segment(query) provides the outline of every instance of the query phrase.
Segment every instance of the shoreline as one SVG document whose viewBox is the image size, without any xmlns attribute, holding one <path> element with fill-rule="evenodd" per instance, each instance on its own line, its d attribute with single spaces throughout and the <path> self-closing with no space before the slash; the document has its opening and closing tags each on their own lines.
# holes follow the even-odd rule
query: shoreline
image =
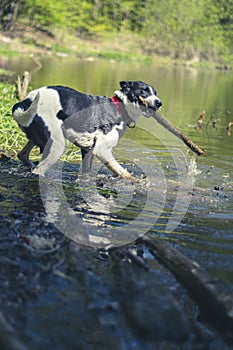
<svg viewBox="0 0 233 350">
<path fill-rule="evenodd" d="M 135 46 L 135 41 L 136 37 L 130 33 L 107 33 L 104 38 L 98 37 L 94 39 L 84 39 L 72 34 L 67 33 L 60 31 L 56 31 L 56 37 L 50 32 L 37 28 L 32 28 L 19 24 L 11 31 L 6 33 L 0 31 L 0 58 L 18 55 L 26 55 L 34 57 L 48 56 L 69 57 L 75 57 L 88 60 L 103 59 L 114 62 L 137 62 L 148 65 L 157 63 L 163 65 L 173 65 L 193 68 L 216 69 L 229 71 L 233 68 L 220 65 L 215 62 L 200 61 L 197 56 L 190 60 L 175 59 L 165 56 L 153 54 L 149 55 L 140 48 L 140 46 Z"/>
</svg>

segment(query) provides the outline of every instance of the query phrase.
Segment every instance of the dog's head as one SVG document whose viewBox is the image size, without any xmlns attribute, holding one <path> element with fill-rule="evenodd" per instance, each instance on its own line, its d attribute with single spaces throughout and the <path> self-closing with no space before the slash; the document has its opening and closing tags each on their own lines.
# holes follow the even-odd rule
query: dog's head
<svg viewBox="0 0 233 350">
<path fill-rule="evenodd" d="M 121 81 L 120 84 L 121 88 L 120 93 L 121 96 L 118 95 L 122 100 L 125 105 L 131 103 L 134 107 L 139 108 L 139 112 L 145 116 L 149 117 L 153 116 L 153 112 L 159 109 L 162 105 L 161 100 L 157 97 L 155 89 L 151 86 L 141 81 Z"/>
</svg>

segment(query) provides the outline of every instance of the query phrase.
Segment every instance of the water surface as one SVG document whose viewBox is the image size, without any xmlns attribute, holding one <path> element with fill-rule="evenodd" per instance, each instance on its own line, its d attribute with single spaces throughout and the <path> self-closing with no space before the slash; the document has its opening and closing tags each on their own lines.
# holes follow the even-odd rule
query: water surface
<svg viewBox="0 0 233 350">
<path fill-rule="evenodd" d="M 71 58 L 49 58 L 41 59 L 43 67 L 32 74 L 32 89 L 45 85 L 66 85 L 87 93 L 111 96 L 118 87 L 121 80 L 144 80 L 155 87 L 163 103 L 162 113 L 174 125 L 178 127 L 205 151 L 204 156 L 194 158 L 191 153 L 187 154 L 187 148 L 168 133 L 152 119 L 140 118 L 135 129 L 129 129 L 114 153 L 135 175 L 149 174 L 150 183 L 134 184 L 133 191 L 130 185 L 112 178 L 104 168 L 100 169 L 97 181 L 97 194 L 92 195 L 95 206 L 90 208 L 83 199 L 83 190 L 78 180 L 80 163 L 65 163 L 63 169 L 63 189 L 70 207 L 98 232 L 104 227 L 118 227 L 120 232 L 130 220 L 135 220 L 142 211 L 144 215 L 138 227 L 158 217 L 149 232 L 182 252 L 191 259 L 197 261 L 203 268 L 229 285 L 233 285 L 233 180 L 232 176 L 233 132 L 228 135 L 226 128 L 229 121 L 233 121 L 232 85 L 233 77 L 231 72 L 213 71 L 180 67 L 152 65 L 148 66 L 137 63 L 109 62 L 98 60 L 82 60 Z M 148 273 L 128 264 L 124 254 L 109 268 L 106 256 L 93 257 L 94 252 L 71 244 L 69 249 L 65 248 L 66 240 L 46 217 L 46 212 L 41 201 L 37 180 L 18 162 L 12 161 L 11 165 L 4 163 L 1 168 L 1 201 L 2 255 L 7 254 L 11 260 L 7 261 L 8 277 L 3 275 L 3 298 L 6 312 L 23 319 L 21 327 L 17 322 L 17 328 L 22 330 L 30 344 L 36 344 L 36 348 L 67 349 L 78 343 L 81 349 L 88 345 L 88 349 L 107 349 L 111 343 L 114 349 L 139 349 L 144 348 L 150 350 L 156 346 L 171 349 L 179 345 L 183 349 L 228 349 L 212 330 L 204 327 L 196 306 L 172 275 L 157 263 L 144 247 L 139 247 L 155 269 Z M 4 66 L 21 74 L 26 69 L 33 71 L 36 65 L 31 58 L 6 58 Z M 121 197 L 129 204 L 119 212 L 108 213 L 100 207 L 96 196 L 102 196 L 104 204 Z M 18 297 L 14 287 L 15 280 L 20 289 L 24 283 L 24 296 Z M 206 113 L 201 129 L 197 124 L 197 120 L 203 109 Z M 154 321 L 157 328 L 156 343 L 154 339 L 154 330 L 149 327 Z M 156 317 L 150 313 L 154 306 L 158 311 Z M 59 347 L 53 344 L 54 335 L 59 341 Z M 12 270 L 12 262 L 17 255 L 17 263 Z M 169 323 L 163 306 L 169 310 Z M 167 230 L 168 223 L 176 229 Z M 151 200 L 145 210 L 148 196 Z M 30 288 L 31 283 L 35 291 L 33 295 Z M 63 330 L 69 326 L 69 335 Z M 49 339 L 40 342 L 47 335 Z M 28 308 L 25 314 L 24 304 Z M 79 329 L 79 341 L 76 333 Z M 12 288 L 7 292 L 9 284 Z"/>
<path fill-rule="evenodd" d="M 110 62 L 102 60 L 82 60 L 71 58 L 52 58 L 41 59 L 42 69 L 36 70 L 35 62 L 30 58 L 12 58 L 5 62 L 5 66 L 22 74 L 25 69 L 32 71 L 32 88 L 37 88 L 44 85 L 67 85 L 84 92 L 111 96 L 118 86 L 120 80 L 144 80 L 155 87 L 159 96 L 163 102 L 162 113 L 178 128 L 205 150 L 205 155 L 196 159 L 198 173 L 193 177 L 194 183 L 192 194 L 192 199 L 183 223 L 172 233 L 165 238 L 175 242 L 181 248 L 189 249 L 192 256 L 198 260 L 203 258 L 203 253 L 206 267 L 211 269 L 216 274 L 232 281 L 233 277 L 230 272 L 232 263 L 232 252 L 233 247 L 232 232 L 233 216 L 232 212 L 233 202 L 232 188 L 233 184 L 232 173 L 232 160 L 233 152 L 232 141 L 233 135 L 228 135 L 226 129 L 228 122 L 233 120 L 233 111 L 232 94 L 233 76 L 231 72 L 186 68 L 181 67 L 152 65 L 146 66 L 138 63 Z M 139 158 L 146 160 L 147 167 L 151 165 L 151 172 L 155 171 L 155 165 L 159 160 L 162 170 L 172 165 L 173 161 L 170 151 L 178 147 L 184 152 L 185 147 L 168 135 L 155 121 L 141 117 L 135 129 L 129 130 L 125 136 L 130 148 L 128 160 L 131 164 Z M 203 109 L 206 113 L 201 129 L 197 124 L 197 120 Z M 218 264 L 215 268 L 211 259 L 215 259 L 215 254 L 219 254 Z M 168 181 L 176 180 L 175 169 L 173 174 L 169 175 Z M 140 157 L 141 147 L 146 149 L 146 157 Z M 118 151 L 120 158 L 124 156 L 124 145 Z M 127 162 L 127 152 L 125 152 L 125 161 Z M 146 164 L 137 164 L 143 168 Z M 130 140 L 132 140 L 132 147 L 130 147 Z M 163 174 L 166 178 L 169 174 Z"/>
</svg>

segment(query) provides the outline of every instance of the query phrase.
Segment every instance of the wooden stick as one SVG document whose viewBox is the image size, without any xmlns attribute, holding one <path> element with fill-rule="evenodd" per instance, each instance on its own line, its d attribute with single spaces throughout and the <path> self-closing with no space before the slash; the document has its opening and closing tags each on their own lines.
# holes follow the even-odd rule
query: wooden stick
<svg viewBox="0 0 233 350">
<path fill-rule="evenodd" d="M 29 84 L 31 80 L 31 76 L 29 72 L 27 71 L 25 71 L 23 75 L 22 82 L 20 77 L 18 74 L 18 97 L 21 102 L 26 96 Z"/>
<path fill-rule="evenodd" d="M 200 148 L 191 140 L 184 135 L 182 131 L 179 130 L 175 127 L 165 118 L 159 113 L 156 111 L 153 116 L 159 124 L 160 124 L 164 127 L 170 132 L 176 136 L 180 139 L 194 152 L 198 155 L 203 155 L 205 152 Z"/>
</svg>

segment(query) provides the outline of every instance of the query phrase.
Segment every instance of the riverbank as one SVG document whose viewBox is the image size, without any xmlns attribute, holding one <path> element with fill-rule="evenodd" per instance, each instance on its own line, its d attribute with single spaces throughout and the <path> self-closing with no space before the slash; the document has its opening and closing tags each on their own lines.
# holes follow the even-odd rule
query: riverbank
<svg viewBox="0 0 233 350">
<path fill-rule="evenodd" d="M 200 61 L 197 56 L 190 60 L 175 59 L 165 55 L 158 55 L 154 53 L 150 53 L 146 48 L 149 44 L 137 34 L 125 31 L 119 33 L 113 32 L 107 32 L 102 36 L 97 36 L 93 39 L 82 38 L 70 33 L 59 30 L 51 32 L 38 27 L 31 27 L 21 24 L 17 24 L 11 31 L 6 33 L 0 32 L 0 57 L 20 54 L 23 55 L 32 55 L 40 57 L 47 55 L 54 55 L 64 57 L 74 56 L 82 59 L 93 60 L 100 58 L 116 62 L 120 61 L 131 62 L 138 62 L 146 64 L 152 64 L 156 63 L 170 65 L 181 65 L 185 66 L 227 70 L 233 68 L 224 64 L 217 64 L 213 62 Z"/>
<path fill-rule="evenodd" d="M 131 61 L 136 60 L 148 63 L 153 62 L 157 59 L 165 62 L 167 59 L 161 57 L 149 56 L 142 52 L 139 46 L 135 44 L 135 35 L 128 33 L 121 33 L 116 35 L 116 33 L 105 33 L 104 38 L 100 37 L 95 37 L 95 39 L 83 39 L 73 34 L 59 30 L 56 30 L 55 34 L 49 31 L 46 31 L 41 28 L 30 27 L 19 24 L 11 31 L 7 33 L 0 33 L 0 40 L 1 44 L 0 51 L 0 55 L 14 55 L 18 53 L 23 54 L 48 55 L 69 56 L 76 56 L 82 58 L 104 58 L 109 60 L 122 61 Z"/>
</svg>

